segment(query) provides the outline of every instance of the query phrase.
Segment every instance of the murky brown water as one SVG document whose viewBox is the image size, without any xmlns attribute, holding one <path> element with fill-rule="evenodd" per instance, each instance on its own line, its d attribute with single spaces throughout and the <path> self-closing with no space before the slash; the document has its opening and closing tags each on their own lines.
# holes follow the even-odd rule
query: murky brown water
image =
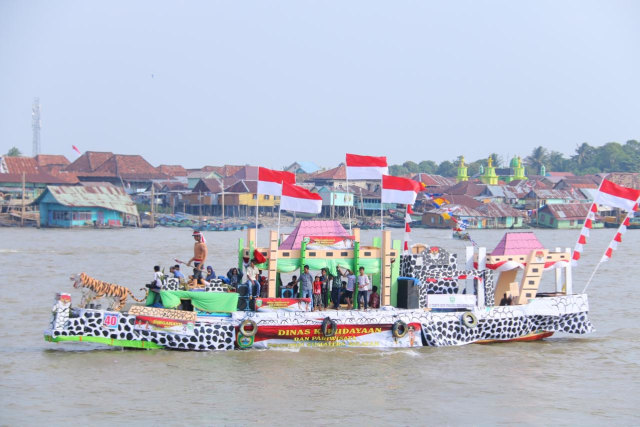
<svg viewBox="0 0 640 427">
<path fill-rule="evenodd" d="M 597 332 L 586 336 L 557 335 L 542 342 L 502 344 L 408 350 L 336 349 L 304 349 L 297 351 L 190 352 L 121 350 L 90 345 L 45 343 L 43 337 L 55 291 L 70 291 L 77 302 L 79 294 L 71 289 L 70 274 L 85 271 L 95 277 L 129 286 L 138 296 L 141 285 L 151 280 L 153 264 L 169 265 L 175 257 L 189 259 L 192 242 L 189 230 L 160 228 L 153 230 L 72 230 L 0 229 L 1 314 L 3 328 L 0 337 L 0 425 L 106 424 L 174 424 L 241 425 L 250 422 L 265 424 L 397 424 L 401 425 L 440 424 L 599 424 L 636 425 L 640 423 L 640 333 L 638 327 L 640 276 L 640 230 L 630 230 L 611 262 L 602 265 L 589 289 L 592 321 Z M 237 240 L 244 232 L 207 233 L 210 255 L 215 271 L 223 274 L 236 261 Z M 615 230 L 593 230 L 581 267 L 574 271 L 574 290 L 580 291 Z M 413 230 L 413 241 L 440 245 L 463 254 L 465 243 L 448 238 L 447 231 Z M 548 247 L 573 247 L 578 231 L 537 231 L 539 239 Z M 502 236 L 502 231 L 471 231 L 475 241 L 491 250 Z M 366 230 L 362 237 L 366 242 L 376 233 Z M 260 241 L 267 242 L 267 234 L 261 230 Z M 401 238 L 401 230 L 394 230 L 394 238 Z"/>
</svg>

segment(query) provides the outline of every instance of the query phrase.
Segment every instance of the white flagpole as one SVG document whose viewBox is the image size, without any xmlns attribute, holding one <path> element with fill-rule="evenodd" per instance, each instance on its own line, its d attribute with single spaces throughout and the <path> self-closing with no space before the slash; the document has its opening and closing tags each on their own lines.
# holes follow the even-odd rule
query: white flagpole
<svg viewBox="0 0 640 427">
<path fill-rule="evenodd" d="M 280 242 L 279 243 L 280 236 L 280 228 L 281 210 L 281 206 L 279 202 L 278 217 L 277 233 L 278 245 Z"/>
<path fill-rule="evenodd" d="M 384 227 L 383 218 L 383 211 L 382 192 L 383 194 L 382 187 L 382 176 L 381 174 L 380 185 L 380 197 L 381 195 L 380 202 L 380 209 L 381 227 L 381 232 L 382 232 Z"/>
<path fill-rule="evenodd" d="M 611 246 L 616 236 L 621 233 L 622 228 L 627 221 L 629 219 L 634 215 L 634 211 L 630 211 L 622 222 L 612 240 L 605 250 L 604 254 L 600 259 L 583 290 L 582 293 L 584 293 L 590 284 L 595 274 L 599 268 L 603 261 L 604 256 L 605 257 L 608 250 Z M 636 203 L 637 204 L 640 200 L 640 198 Z"/>
<path fill-rule="evenodd" d="M 255 231 L 256 229 L 255 238 L 255 246 L 257 249 L 258 245 L 258 220 L 259 200 L 259 196 L 258 189 L 256 186 L 256 207 L 255 226 Z M 256 185 L 258 186 L 258 181 L 256 181 Z"/>
<path fill-rule="evenodd" d="M 350 198 L 349 187 L 349 183 L 347 169 L 346 163 L 345 162 L 346 182 L 346 189 L 347 195 L 346 193 L 346 198 Z M 351 217 L 351 212 L 350 207 L 347 202 L 348 217 L 349 225 L 349 233 L 351 236 L 352 232 Z"/>
<path fill-rule="evenodd" d="M 594 200 L 590 206 L 588 211 L 587 216 L 585 219 L 585 224 L 588 219 L 592 209 L 595 204 L 596 206 L 595 198 Z M 596 195 L 600 192 L 602 185 L 608 174 L 603 177 L 599 186 Z M 577 261 L 573 260 L 573 253 L 570 261 L 572 264 L 577 266 Z M 538 220 L 539 216 L 539 209 L 536 205 L 536 217 Z M 581 236 L 583 234 L 586 227 L 583 224 L 583 226 L 580 233 Z M 574 253 L 576 250 L 576 248 L 578 244 L 576 241 L 576 245 L 574 247 Z M 579 242 L 580 237 L 579 235 L 578 240 Z M 579 254 L 582 255 L 582 253 Z M 595 217 L 595 212 L 594 215 Z M 584 249 L 584 244 L 583 247 Z"/>
</svg>

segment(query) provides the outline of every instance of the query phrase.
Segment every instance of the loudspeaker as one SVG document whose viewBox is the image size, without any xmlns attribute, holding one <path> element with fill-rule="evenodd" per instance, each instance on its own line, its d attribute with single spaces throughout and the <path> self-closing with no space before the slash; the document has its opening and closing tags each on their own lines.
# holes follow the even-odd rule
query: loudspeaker
<svg viewBox="0 0 640 427">
<path fill-rule="evenodd" d="M 245 311 L 248 307 L 248 298 L 246 297 L 240 297 L 239 299 L 238 297 L 237 310 L 240 311 Z"/>
<path fill-rule="evenodd" d="M 419 286 L 415 285 L 413 280 L 403 279 L 398 279 L 397 306 L 399 308 L 411 309 L 415 309 L 419 308 Z"/>
<path fill-rule="evenodd" d="M 245 283 L 241 284 L 238 284 L 237 288 L 237 292 L 239 295 L 239 297 L 247 297 L 249 293 L 249 286 Z"/>
</svg>

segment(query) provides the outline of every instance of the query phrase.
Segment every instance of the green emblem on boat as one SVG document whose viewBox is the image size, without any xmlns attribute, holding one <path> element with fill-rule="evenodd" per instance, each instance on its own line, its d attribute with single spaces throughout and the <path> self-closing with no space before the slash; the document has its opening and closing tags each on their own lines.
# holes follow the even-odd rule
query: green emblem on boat
<svg viewBox="0 0 640 427">
<path fill-rule="evenodd" d="M 250 337 L 244 335 L 240 333 L 237 338 L 237 343 L 240 348 L 248 348 L 252 346 L 254 342 L 254 336 L 250 336 Z"/>
</svg>

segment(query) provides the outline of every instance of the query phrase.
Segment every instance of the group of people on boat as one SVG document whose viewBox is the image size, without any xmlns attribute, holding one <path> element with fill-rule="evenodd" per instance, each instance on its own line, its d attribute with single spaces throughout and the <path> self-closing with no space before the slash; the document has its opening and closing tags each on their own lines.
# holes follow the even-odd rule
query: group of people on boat
<svg viewBox="0 0 640 427">
<path fill-rule="evenodd" d="M 377 286 L 371 286 L 371 280 L 365 272 L 364 267 L 360 267 L 358 276 L 347 268 L 336 267 L 335 275 L 330 272 L 328 268 L 322 268 L 320 275 L 312 276 L 308 265 L 305 265 L 299 279 L 295 274 L 289 283 L 282 288 L 282 297 L 297 298 L 304 298 L 309 300 L 309 309 L 313 311 L 319 311 L 331 308 L 338 309 L 345 306 L 350 311 L 354 306 L 354 295 L 357 285 L 358 306 L 366 310 L 370 308 L 380 308 L 380 299 Z M 226 276 L 216 276 L 212 266 L 206 266 L 206 276 L 204 268 L 208 253 L 206 242 L 203 234 L 196 229 L 192 235 L 194 239 L 194 256 L 185 265 L 193 267 L 193 274 L 187 277 L 180 271 L 180 264 L 176 264 L 170 267 L 170 274 L 179 280 L 190 289 L 195 290 L 205 287 L 205 283 L 217 278 L 229 285 L 230 291 L 238 291 L 240 287 L 244 287 L 243 293 L 250 299 L 268 296 L 268 280 L 257 266 L 259 261 L 254 258 L 245 258 L 243 263 L 244 271 L 236 267 L 229 269 Z M 159 266 L 155 266 L 153 282 L 148 287 L 153 291 L 159 291 L 162 287 L 162 283 L 164 276 Z"/>
</svg>

